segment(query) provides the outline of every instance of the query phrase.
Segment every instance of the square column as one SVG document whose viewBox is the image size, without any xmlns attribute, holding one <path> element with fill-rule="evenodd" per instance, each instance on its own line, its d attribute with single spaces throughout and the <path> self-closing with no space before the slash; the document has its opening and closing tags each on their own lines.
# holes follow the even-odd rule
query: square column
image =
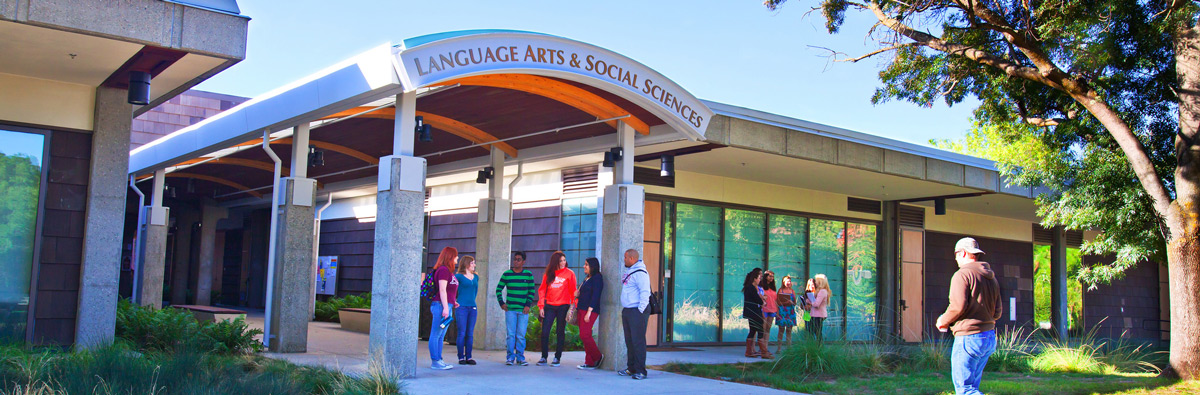
<svg viewBox="0 0 1200 395">
<path fill-rule="evenodd" d="M 619 184 L 606 187 L 604 193 L 601 260 L 601 271 L 606 289 L 602 292 L 601 309 L 598 325 L 597 344 L 604 358 L 601 368 L 608 370 L 621 370 L 626 368 L 627 349 L 625 344 L 621 316 L 622 306 L 620 301 L 622 284 L 625 272 L 624 262 L 624 252 L 629 249 L 637 250 L 643 257 L 644 225 L 644 188 L 636 185 Z"/>
<path fill-rule="evenodd" d="M 1064 228 L 1060 226 L 1052 229 L 1051 260 L 1051 313 L 1052 333 L 1059 339 L 1067 339 L 1069 335 L 1067 269 L 1066 259 L 1067 255 L 1067 248 Z"/>
<path fill-rule="evenodd" d="M 126 173 L 129 157 L 128 150 L 132 118 L 132 107 L 127 101 L 127 90 L 102 87 L 96 89 L 94 121 L 84 228 L 84 241 L 80 274 L 75 340 L 77 348 L 88 349 L 109 344 L 114 340 L 123 229 L 128 182 Z"/>
<path fill-rule="evenodd" d="M 217 258 L 216 238 L 217 222 L 228 215 L 228 209 L 211 204 L 206 204 L 202 208 L 200 235 L 199 263 L 195 282 L 195 305 L 212 305 L 211 295 L 213 284 L 213 266 Z"/>
<path fill-rule="evenodd" d="M 280 203 L 275 256 L 275 273 L 273 286 L 272 311 L 269 348 L 272 352 L 295 353 L 306 351 L 310 307 L 312 294 L 312 266 L 313 218 L 316 183 L 313 179 L 288 177 L 280 180 L 282 196 L 272 198 L 276 205 Z"/>
<path fill-rule="evenodd" d="M 509 269 L 512 257 L 511 244 L 512 235 L 511 214 L 511 204 L 508 200 L 496 198 L 480 199 L 476 238 L 476 255 L 477 273 L 480 286 L 477 298 L 478 316 L 474 331 L 476 347 L 486 350 L 504 350 L 506 345 L 505 309 L 494 299 L 494 292 L 504 272 Z"/>
<path fill-rule="evenodd" d="M 372 307 L 369 340 L 369 366 L 403 378 L 415 377 L 417 365 L 419 316 L 419 289 L 421 281 L 422 243 L 423 236 L 426 161 L 422 158 L 402 155 L 381 157 L 378 191 L 372 282 Z"/>
<path fill-rule="evenodd" d="M 133 291 L 138 295 L 137 300 L 140 305 L 158 309 L 162 307 L 165 270 L 167 235 L 169 208 L 162 206 L 163 195 L 165 186 L 165 174 L 164 170 L 157 170 L 154 174 L 152 192 L 152 205 L 147 207 L 146 224 L 143 234 L 141 266 L 135 274 L 140 277 L 139 288 Z"/>
</svg>

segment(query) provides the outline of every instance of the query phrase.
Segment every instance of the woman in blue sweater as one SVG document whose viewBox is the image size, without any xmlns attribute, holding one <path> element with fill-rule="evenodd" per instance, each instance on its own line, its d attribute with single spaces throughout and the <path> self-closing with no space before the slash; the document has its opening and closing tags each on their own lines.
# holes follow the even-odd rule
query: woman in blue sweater
<svg viewBox="0 0 1200 395">
<path fill-rule="evenodd" d="M 598 317 L 600 307 L 601 293 L 603 289 L 603 280 L 600 274 L 600 261 L 596 258 L 586 258 L 584 269 L 585 280 L 577 292 L 577 322 L 581 339 L 584 345 L 586 356 L 584 365 L 579 365 L 578 368 L 588 370 L 597 368 L 603 360 L 603 356 L 600 352 L 592 335 L 593 327 Z"/>
<path fill-rule="evenodd" d="M 456 345 L 460 365 L 476 365 L 476 361 L 472 360 L 473 334 L 477 316 L 477 306 L 476 301 L 478 286 L 478 277 L 476 273 L 476 262 L 472 256 L 464 256 L 459 260 L 459 272 L 455 275 L 459 284 L 457 298 L 458 305 L 455 309 L 455 316 L 458 320 Z"/>
</svg>

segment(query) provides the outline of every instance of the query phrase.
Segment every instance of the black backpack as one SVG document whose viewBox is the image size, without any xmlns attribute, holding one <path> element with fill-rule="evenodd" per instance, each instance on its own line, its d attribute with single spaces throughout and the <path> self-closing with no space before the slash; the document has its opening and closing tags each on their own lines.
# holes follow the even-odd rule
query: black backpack
<svg viewBox="0 0 1200 395">
<path fill-rule="evenodd" d="M 662 314 L 663 311 L 662 306 L 662 296 L 660 292 L 654 291 L 652 287 L 647 309 L 647 313 L 651 315 Z M 642 269 L 638 269 L 626 275 L 625 280 L 626 280 L 635 273 L 639 272 L 648 273 Z"/>
</svg>

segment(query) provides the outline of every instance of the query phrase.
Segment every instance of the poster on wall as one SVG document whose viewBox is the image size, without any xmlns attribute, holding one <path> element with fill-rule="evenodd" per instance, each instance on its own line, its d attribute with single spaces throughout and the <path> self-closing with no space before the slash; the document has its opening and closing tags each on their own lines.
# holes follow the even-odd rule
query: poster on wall
<svg viewBox="0 0 1200 395">
<path fill-rule="evenodd" d="M 319 256 L 318 263 L 316 281 L 316 294 L 321 295 L 336 295 L 338 256 Z"/>
</svg>

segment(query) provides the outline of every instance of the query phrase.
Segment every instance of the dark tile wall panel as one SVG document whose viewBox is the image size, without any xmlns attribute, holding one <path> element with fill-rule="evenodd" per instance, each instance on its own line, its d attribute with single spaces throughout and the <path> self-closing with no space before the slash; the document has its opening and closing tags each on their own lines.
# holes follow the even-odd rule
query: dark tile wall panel
<svg viewBox="0 0 1200 395">
<path fill-rule="evenodd" d="M 337 290 L 337 296 L 355 295 L 370 292 L 371 269 L 373 256 L 374 232 L 374 222 L 363 223 L 354 218 L 322 221 L 318 256 L 339 256 L 339 268 Z"/>
<path fill-rule="evenodd" d="M 84 231 L 84 219 L 90 164 L 91 134 L 55 131 L 49 137 L 50 151 L 46 184 L 37 282 L 34 288 L 34 318 L 33 339 L 36 344 L 57 345 L 68 345 L 74 343 L 74 338 Z"/>
<path fill-rule="evenodd" d="M 515 205 L 513 223 L 513 237 L 512 250 L 517 251 L 524 251 L 527 255 L 526 268 L 535 274 L 535 282 L 540 283 L 542 274 L 548 263 L 551 254 L 560 249 L 561 241 L 561 202 L 555 200 L 553 203 L 541 202 Z M 572 267 L 579 267 L 580 262 L 568 262 Z"/>
<path fill-rule="evenodd" d="M 1021 242 L 975 237 L 979 242 L 981 248 L 987 253 L 983 259 L 989 263 L 996 274 L 1001 290 L 1004 311 L 1001 319 L 997 321 L 997 327 L 1002 329 L 1020 327 L 1031 328 L 1034 312 L 1034 306 L 1032 282 L 1033 274 L 1033 244 L 1029 242 Z M 944 312 L 949 303 L 948 295 L 951 278 L 958 268 L 953 255 L 954 246 L 958 239 L 972 235 L 947 234 L 926 231 L 925 292 L 924 333 L 949 338 L 950 334 L 941 334 L 935 327 L 937 317 Z M 1015 321 L 1010 319 L 1010 297 L 1016 297 L 1017 312 Z"/>
<path fill-rule="evenodd" d="M 477 212 L 472 212 L 449 214 L 440 214 L 436 212 L 431 213 L 429 217 L 427 255 L 422 271 L 426 270 L 435 264 L 442 249 L 446 247 L 453 247 L 457 249 L 460 256 L 465 255 L 475 255 L 476 250 L 475 239 L 478 216 Z"/>
<path fill-rule="evenodd" d="M 1151 262 L 1142 262 L 1125 272 L 1124 277 L 1109 284 L 1099 284 L 1095 290 L 1084 290 L 1084 320 L 1086 329 L 1095 329 L 1098 336 L 1110 338 L 1159 339 L 1161 330 L 1168 330 L 1166 323 L 1160 323 L 1160 314 L 1159 271 L 1167 269 L 1161 265 Z M 1114 262 L 1114 258 L 1110 256 L 1084 256 L 1083 261 L 1084 265 L 1089 265 Z"/>
</svg>

